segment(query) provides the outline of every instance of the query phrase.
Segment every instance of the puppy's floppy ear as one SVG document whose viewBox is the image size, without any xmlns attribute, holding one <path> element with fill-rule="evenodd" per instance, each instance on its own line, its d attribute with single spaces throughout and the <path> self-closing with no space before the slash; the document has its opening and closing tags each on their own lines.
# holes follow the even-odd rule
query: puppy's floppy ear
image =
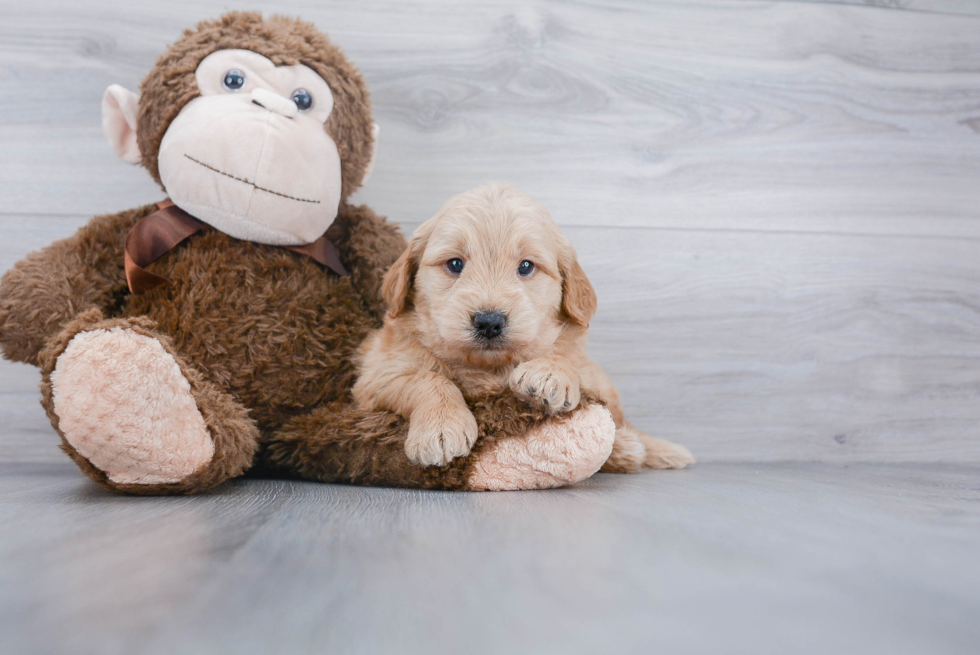
<svg viewBox="0 0 980 655">
<path fill-rule="evenodd" d="M 408 302 L 408 297 L 414 272 L 414 266 L 411 255 L 411 247 L 409 246 L 392 265 L 383 278 L 381 293 L 389 308 L 388 315 L 393 318 L 399 316 L 405 309 Z"/>
<path fill-rule="evenodd" d="M 427 242 L 431 229 L 427 222 L 420 226 L 413 235 L 407 248 L 392 265 L 383 278 L 381 293 L 389 308 L 388 315 L 393 318 L 399 317 L 408 307 L 410 295 L 415 273 L 417 269 L 419 260 Z"/>
<path fill-rule="evenodd" d="M 597 296 L 587 276 L 579 264 L 574 250 L 570 243 L 566 243 L 560 254 L 558 260 L 560 272 L 562 276 L 562 310 L 570 321 L 586 329 L 597 308 Z"/>
</svg>

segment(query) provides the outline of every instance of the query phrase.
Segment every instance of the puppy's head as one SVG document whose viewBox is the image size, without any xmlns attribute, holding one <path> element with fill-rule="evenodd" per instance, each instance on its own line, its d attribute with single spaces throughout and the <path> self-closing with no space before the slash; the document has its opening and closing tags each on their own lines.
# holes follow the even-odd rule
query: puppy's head
<svg viewBox="0 0 980 655">
<path fill-rule="evenodd" d="M 450 199 L 434 217 L 417 228 L 407 249 L 387 273 L 382 290 L 393 318 L 414 309 L 422 343 L 439 357 L 485 367 L 497 366 L 546 354 L 565 326 L 587 327 L 596 309 L 596 294 L 576 258 L 574 250 L 544 207 L 505 184 L 492 184 L 469 191 Z"/>
</svg>

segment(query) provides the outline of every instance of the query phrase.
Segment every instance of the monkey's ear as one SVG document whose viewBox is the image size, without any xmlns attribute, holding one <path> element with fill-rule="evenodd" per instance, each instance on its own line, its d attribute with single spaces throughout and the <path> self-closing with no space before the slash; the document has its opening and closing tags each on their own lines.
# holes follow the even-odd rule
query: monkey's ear
<svg viewBox="0 0 980 655">
<path fill-rule="evenodd" d="M 562 310 L 569 320 L 586 329 L 597 308 L 597 296 L 587 276 L 578 262 L 573 247 L 569 244 L 566 250 L 559 256 L 559 266 L 562 276 Z"/>
<path fill-rule="evenodd" d="M 141 160 L 141 154 L 138 146 L 136 133 L 139 96 L 119 85 L 113 84 L 106 89 L 102 103 L 102 124 L 104 135 L 115 153 L 126 162 L 132 164 L 139 164 Z"/>
<path fill-rule="evenodd" d="M 378 139 L 380 128 L 377 123 L 372 123 L 372 136 L 371 153 L 369 161 L 365 169 L 365 171 L 361 180 L 360 186 L 364 186 L 370 177 L 375 163 L 378 145 Z"/>
</svg>

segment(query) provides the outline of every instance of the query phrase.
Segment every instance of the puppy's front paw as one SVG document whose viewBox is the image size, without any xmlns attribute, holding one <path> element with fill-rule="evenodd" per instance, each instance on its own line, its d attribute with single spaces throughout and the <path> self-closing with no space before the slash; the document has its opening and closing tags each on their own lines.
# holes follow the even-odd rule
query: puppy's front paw
<svg viewBox="0 0 980 655">
<path fill-rule="evenodd" d="M 413 463 L 425 466 L 444 466 L 455 458 L 468 455 L 479 434 L 475 418 L 468 408 L 454 404 L 442 403 L 428 408 L 417 409 L 411 416 L 405 447 L 406 454 Z"/>
<path fill-rule="evenodd" d="M 529 402 L 543 405 L 549 414 L 557 414 L 571 411 L 578 406 L 580 399 L 580 387 L 578 377 L 556 367 L 546 359 L 536 359 L 524 363 L 515 368 L 511 375 L 510 386 L 515 393 Z"/>
</svg>

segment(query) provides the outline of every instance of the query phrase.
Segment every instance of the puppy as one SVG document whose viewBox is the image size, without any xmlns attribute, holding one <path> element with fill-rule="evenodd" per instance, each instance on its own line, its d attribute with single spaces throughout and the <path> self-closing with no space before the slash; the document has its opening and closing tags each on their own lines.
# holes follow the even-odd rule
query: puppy
<svg viewBox="0 0 980 655">
<path fill-rule="evenodd" d="M 410 461 L 425 466 L 438 466 L 469 453 L 477 437 L 477 424 L 463 398 L 500 392 L 509 386 L 520 398 L 542 405 L 551 415 L 576 409 L 583 387 L 600 396 L 612 414 L 617 430 L 612 452 L 602 471 L 632 472 L 643 466 L 654 468 L 683 468 L 695 461 L 685 448 L 640 432 L 626 421 L 618 393 L 605 373 L 585 356 L 586 328 L 596 309 L 597 297 L 571 246 L 547 211 L 532 199 L 504 184 L 491 184 L 461 194 L 448 201 L 438 213 L 416 230 L 407 249 L 384 276 L 382 292 L 390 308 L 384 326 L 366 339 L 358 355 L 359 376 L 352 393 L 361 408 L 390 410 L 410 420 L 405 449 Z"/>
</svg>

